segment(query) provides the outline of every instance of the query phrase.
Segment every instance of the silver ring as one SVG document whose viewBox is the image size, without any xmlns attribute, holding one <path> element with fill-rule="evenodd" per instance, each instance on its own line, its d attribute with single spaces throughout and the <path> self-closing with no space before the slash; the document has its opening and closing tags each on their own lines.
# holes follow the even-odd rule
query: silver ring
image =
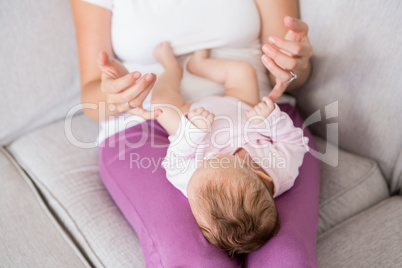
<svg viewBox="0 0 402 268">
<path fill-rule="evenodd" d="M 290 83 L 296 79 L 297 79 L 297 75 L 291 71 L 289 71 L 291 75 L 291 78 L 286 82 L 289 83 Z"/>
<path fill-rule="evenodd" d="M 126 104 L 127 108 L 132 109 L 137 108 L 135 107 L 131 106 L 130 102 L 127 102 Z"/>
</svg>

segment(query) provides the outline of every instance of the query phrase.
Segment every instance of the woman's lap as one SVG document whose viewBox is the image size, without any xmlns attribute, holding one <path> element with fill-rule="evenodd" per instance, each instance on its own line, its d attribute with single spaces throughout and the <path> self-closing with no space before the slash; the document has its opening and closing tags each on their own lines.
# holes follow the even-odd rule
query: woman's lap
<svg viewBox="0 0 402 268">
<path fill-rule="evenodd" d="M 102 179 L 106 187 L 118 206 L 139 236 L 147 265 L 151 267 L 176 267 L 180 266 L 203 267 L 241 267 L 241 262 L 237 259 L 229 259 L 224 252 L 207 243 L 200 232 L 190 209 L 187 199 L 167 181 L 164 170 L 160 165 L 165 154 L 169 143 L 167 134 L 156 121 L 147 121 L 140 125 L 135 126 L 119 133 L 106 140 L 101 146 L 99 152 L 99 166 Z M 300 170 L 300 174 L 291 190 L 276 199 L 281 223 L 281 229 L 277 236 L 263 247 L 245 258 L 247 267 L 263 267 L 263 264 L 276 267 L 295 265 L 306 267 L 317 266 L 315 247 L 316 233 L 318 221 L 318 198 L 320 173 L 318 160 L 310 154 L 306 154 L 304 162 Z M 303 122 L 296 109 L 288 105 L 280 105 L 281 109 L 289 113 L 296 125 L 301 127 Z M 314 149 L 311 135 L 307 130 L 306 134 L 310 139 L 310 147 Z"/>
</svg>

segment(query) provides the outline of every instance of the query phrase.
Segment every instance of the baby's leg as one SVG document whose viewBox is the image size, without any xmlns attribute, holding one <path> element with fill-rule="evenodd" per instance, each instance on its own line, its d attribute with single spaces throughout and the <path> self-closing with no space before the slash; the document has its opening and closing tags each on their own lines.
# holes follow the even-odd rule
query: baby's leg
<svg viewBox="0 0 402 268">
<path fill-rule="evenodd" d="M 190 72 L 194 74 L 224 85 L 226 90 L 225 95 L 228 96 L 232 96 L 237 98 L 252 106 L 256 105 L 259 101 L 259 92 L 256 72 L 252 65 L 246 62 L 238 60 L 220 59 L 215 59 L 209 58 L 209 50 L 201 50 L 195 52 L 189 62 L 187 67 Z"/>
<path fill-rule="evenodd" d="M 163 65 L 165 72 L 158 77 L 153 90 L 151 102 L 154 109 L 160 109 L 164 112 L 157 117 L 157 121 L 162 125 L 169 135 L 173 135 L 177 130 L 180 122 L 180 118 L 182 114 L 188 111 L 189 105 L 187 105 L 179 93 L 179 87 L 182 74 L 182 69 L 174 55 L 169 42 L 162 42 L 154 49 L 154 57 Z"/>
</svg>

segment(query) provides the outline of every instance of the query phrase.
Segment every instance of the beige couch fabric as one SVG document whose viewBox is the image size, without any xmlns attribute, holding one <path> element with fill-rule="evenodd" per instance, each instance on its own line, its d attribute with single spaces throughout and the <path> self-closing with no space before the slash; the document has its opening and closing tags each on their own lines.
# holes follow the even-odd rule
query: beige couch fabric
<svg viewBox="0 0 402 268">
<path fill-rule="evenodd" d="M 301 0 L 301 16 L 310 26 L 309 36 L 314 49 L 313 66 L 314 70 L 310 81 L 297 94 L 298 106 L 306 117 L 321 108 L 324 119 L 320 122 L 310 126 L 320 137 L 326 137 L 326 124 L 332 120 L 325 120 L 324 107 L 330 103 L 338 101 L 339 142 L 341 147 L 347 150 L 376 160 L 380 167 L 391 188 L 391 193 L 402 193 L 402 165 L 395 165 L 401 158 L 402 140 L 401 136 L 402 114 L 402 89 L 401 68 L 402 50 L 400 46 L 402 39 L 398 26 L 402 24 L 402 2 L 395 0 L 378 1 L 374 0 L 361 1 L 337 0 L 316 1 L 312 0 Z"/>
<path fill-rule="evenodd" d="M 341 150 L 339 150 L 337 155 L 333 155 L 338 158 L 338 164 L 335 168 L 322 161 L 321 166 L 320 204 L 319 208 L 319 225 L 318 234 L 322 233 L 339 223 L 389 197 L 389 192 L 388 187 L 376 163 L 372 160 Z M 320 152 L 334 152 L 337 147 L 317 137 L 315 141 Z"/>
<path fill-rule="evenodd" d="M 79 251 L 60 227 L 53 217 L 48 211 L 40 197 L 29 180 L 15 164 L 14 162 L 3 149 L 0 149 L 0 168 L 1 172 L 0 177 L 0 210 L 1 214 L 0 221 L 0 267 L 47 267 L 51 268 L 56 267 L 90 267 Z"/>
<path fill-rule="evenodd" d="M 27 1 L 0 1 L 0 40 L 0 56 L 1 60 L 0 69 L 0 115 L 2 115 L 0 123 L 0 144 L 5 144 L 10 142 L 15 138 L 35 128 L 63 118 L 70 108 L 79 103 L 79 85 L 78 58 L 76 54 L 76 41 L 70 5 L 70 0 L 53 0 Z"/>
<path fill-rule="evenodd" d="M 86 253 L 93 264 L 97 267 L 144 267 L 145 263 L 142 254 L 142 250 L 137 235 L 120 212 L 104 187 L 98 173 L 97 148 L 86 149 L 78 148 L 67 139 L 63 120 L 34 131 L 10 144 L 9 149 L 36 184 L 60 219 Z M 79 142 L 89 142 L 96 141 L 98 125 L 90 121 L 82 114 L 72 120 L 72 133 Z"/>
<path fill-rule="evenodd" d="M 394 267 L 401 267 L 402 261 L 402 196 L 396 196 L 385 200 L 379 204 L 359 214 L 318 237 L 317 252 L 318 253 L 319 267 L 327 268 L 350 267 L 385 267 L 389 268 Z"/>
</svg>

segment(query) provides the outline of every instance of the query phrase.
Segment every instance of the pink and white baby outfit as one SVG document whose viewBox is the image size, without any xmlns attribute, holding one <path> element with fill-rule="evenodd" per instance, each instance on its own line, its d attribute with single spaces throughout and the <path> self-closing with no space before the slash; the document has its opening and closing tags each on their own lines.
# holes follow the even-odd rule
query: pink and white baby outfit
<svg viewBox="0 0 402 268">
<path fill-rule="evenodd" d="M 303 136 L 303 132 L 300 128 L 296 128 L 288 115 L 280 110 L 276 103 L 274 111 L 261 123 L 255 126 L 244 112 L 252 107 L 233 97 L 225 96 L 211 96 L 194 103 L 190 106 L 190 111 L 201 106 L 215 115 L 215 119 L 210 130 L 202 130 L 195 127 L 183 114 L 177 132 L 169 137 L 170 144 L 162 166 L 166 169 L 166 175 L 169 181 L 187 197 L 187 185 L 192 175 L 204 159 L 213 158 L 219 155 L 233 155 L 238 149 L 243 148 L 248 152 L 253 161 L 261 167 L 272 178 L 274 185 L 274 197 L 277 197 L 292 187 L 298 174 L 298 170 L 302 163 L 304 155 L 308 150 L 308 138 Z"/>
</svg>

